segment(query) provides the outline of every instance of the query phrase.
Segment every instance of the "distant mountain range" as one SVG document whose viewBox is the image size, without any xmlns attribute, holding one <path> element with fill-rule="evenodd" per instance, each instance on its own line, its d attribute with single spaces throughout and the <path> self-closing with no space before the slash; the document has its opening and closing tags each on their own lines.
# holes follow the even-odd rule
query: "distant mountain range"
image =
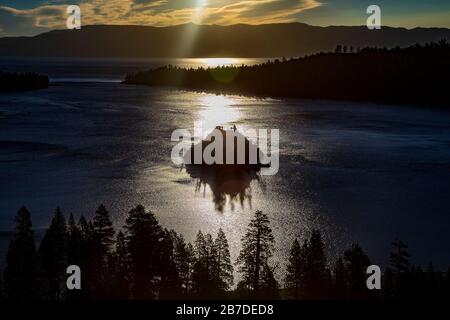
<svg viewBox="0 0 450 320">
<path fill-rule="evenodd" d="M 364 26 L 340 26 L 320 27 L 297 23 L 286 24 L 248 25 L 243 24 L 227 26 L 186 24 L 182 25 L 166 27 L 103 25 L 84 26 L 79 30 L 55 30 L 32 37 L 10 37 L 0 38 L 0 56 L 79 57 L 144 58 L 210 57 L 292 57 L 332 50 L 339 44 L 350 46 L 355 48 L 367 46 L 387 47 L 404 46 L 443 39 L 450 39 L 450 29 L 442 28 L 419 28 L 411 29 L 384 27 L 380 30 L 369 30 Z"/>
</svg>

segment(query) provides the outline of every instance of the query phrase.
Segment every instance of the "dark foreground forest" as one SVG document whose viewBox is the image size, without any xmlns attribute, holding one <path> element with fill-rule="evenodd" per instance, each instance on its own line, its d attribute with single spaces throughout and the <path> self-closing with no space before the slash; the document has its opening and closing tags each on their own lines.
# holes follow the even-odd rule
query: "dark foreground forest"
<svg viewBox="0 0 450 320">
<path fill-rule="evenodd" d="M 297 239 L 292 243 L 288 261 L 283 265 L 274 264 L 271 258 L 274 250 L 274 240 L 268 217 L 260 211 L 255 212 L 241 241 L 241 248 L 237 261 L 231 262 L 228 241 L 221 228 L 215 236 L 199 231 L 194 244 L 188 243 L 176 231 L 164 229 L 158 222 L 154 214 L 139 205 L 128 212 L 123 228 L 116 233 L 108 212 L 102 204 L 90 222 L 82 216 L 77 223 L 71 213 L 67 223 L 61 210 L 57 208 L 49 227 L 37 249 L 29 211 L 23 206 L 17 214 L 15 234 L 9 245 L 0 293 L 3 299 L 21 300 L 40 299 L 62 300 L 95 299 L 332 299 L 417 299 L 450 300 L 450 268 L 447 273 L 434 270 L 431 262 L 426 271 L 409 263 L 408 245 L 397 239 L 393 242 L 389 266 L 384 271 L 382 279 L 382 290 L 368 290 L 366 286 L 366 268 L 372 263 L 359 245 L 354 244 L 335 261 L 328 261 L 320 230 L 313 230 L 302 243 Z M 73 263 L 81 268 L 81 290 L 67 290 L 66 285 L 66 268 Z M 240 281 L 234 286 L 234 268 L 237 268 Z M 276 273 L 285 274 L 281 281 L 277 281 Z"/>
<path fill-rule="evenodd" d="M 40 89 L 49 86 L 49 81 L 48 76 L 35 73 L 12 73 L 4 72 L 0 71 L 0 92 L 23 91 Z"/>
<path fill-rule="evenodd" d="M 337 46 L 335 52 L 320 53 L 300 58 L 276 60 L 253 66 L 227 66 L 212 68 L 187 69 L 173 66 L 168 66 L 128 75 L 123 83 L 156 86 L 170 86 L 185 89 L 208 91 L 219 93 L 251 95 L 270 97 L 291 97 L 295 98 L 366 101 L 385 103 L 405 103 L 423 105 L 437 105 L 450 107 L 450 99 L 447 93 L 448 79 L 450 72 L 450 45 L 445 39 L 436 43 L 420 44 L 406 48 L 355 48 L 342 45 Z"/>
</svg>

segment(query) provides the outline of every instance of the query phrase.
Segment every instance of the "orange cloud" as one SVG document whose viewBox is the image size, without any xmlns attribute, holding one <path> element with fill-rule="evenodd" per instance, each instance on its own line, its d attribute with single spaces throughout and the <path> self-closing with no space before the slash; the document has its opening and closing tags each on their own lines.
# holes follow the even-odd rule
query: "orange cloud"
<svg viewBox="0 0 450 320">
<path fill-rule="evenodd" d="M 80 3 L 81 11 L 82 25 L 97 24 L 132 24 L 162 26 L 181 24 L 191 22 L 197 23 L 226 25 L 240 23 L 255 24 L 296 21 L 296 15 L 303 11 L 315 8 L 321 5 L 317 0 L 243 0 L 239 1 L 227 0 L 190 0 L 186 1 L 176 0 L 91 0 Z M 32 9 L 22 10 L 6 7 L 0 7 L 0 35 L 33 34 L 46 30 L 65 27 L 66 21 L 65 5 L 61 4 L 64 0 L 60 0 L 57 5 L 51 4 Z"/>
</svg>

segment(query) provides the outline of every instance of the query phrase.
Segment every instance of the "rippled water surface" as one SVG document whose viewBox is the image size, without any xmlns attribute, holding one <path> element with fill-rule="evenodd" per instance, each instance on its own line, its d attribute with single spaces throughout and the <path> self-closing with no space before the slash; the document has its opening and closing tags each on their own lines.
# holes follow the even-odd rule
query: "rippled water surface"
<svg viewBox="0 0 450 320">
<path fill-rule="evenodd" d="M 31 212 L 35 228 L 45 228 L 57 204 L 66 213 L 91 216 L 100 203 L 104 203 L 120 227 L 127 210 L 140 203 L 155 213 L 162 225 L 180 232 L 191 242 L 198 230 L 215 233 L 220 226 L 228 235 L 233 257 L 237 255 L 241 237 L 253 211 L 262 210 L 270 216 L 277 243 L 277 259 L 286 255 L 294 235 L 303 236 L 316 226 L 324 232 L 331 256 L 357 240 L 376 263 L 385 263 L 391 240 L 397 235 L 409 243 L 415 263 L 427 263 L 430 258 L 438 265 L 448 263 L 450 245 L 450 112 L 420 108 L 337 102 L 262 99 L 234 96 L 226 96 L 99 82 L 86 83 L 60 82 L 40 91 L 0 95 L 0 230 L 9 231 L 13 226 L 13 218 L 20 206 L 25 204 Z M 172 131 L 177 128 L 193 129 L 194 121 L 202 120 L 207 126 L 236 124 L 239 129 L 278 128 L 280 132 L 280 170 L 278 174 L 253 180 L 242 199 L 226 197 L 222 212 L 218 210 L 209 184 L 200 184 L 170 162 L 170 153 L 174 144 L 170 139 Z"/>
</svg>

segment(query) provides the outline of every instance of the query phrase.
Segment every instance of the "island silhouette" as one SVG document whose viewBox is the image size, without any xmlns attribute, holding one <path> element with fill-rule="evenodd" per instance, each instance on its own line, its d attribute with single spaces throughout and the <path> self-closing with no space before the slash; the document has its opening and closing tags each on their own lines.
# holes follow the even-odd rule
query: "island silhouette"
<svg viewBox="0 0 450 320">
<path fill-rule="evenodd" d="M 252 196 L 251 191 L 251 182 L 254 180 L 261 182 L 259 173 L 262 168 L 270 167 L 270 164 L 261 161 L 265 156 L 261 150 L 245 136 L 237 130 L 235 125 L 229 130 L 225 129 L 221 126 L 218 126 L 201 141 L 196 144 L 192 142 L 191 147 L 186 153 L 183 158 L 186 171 L 192 179 L 196 179 L 196 191 L 205 193 L 206 186 L 210 187 L 212 194 L 212 200 L 217 211 L 223 212 L 228 199 L 232 211 L 238 201 L 243 208 L 246 201 L 251 209 Z M 212 150 L 212 155 L 216 160 L 211 164 L 207 164 L 202 157 L 198 163 L 195 158 L 195 149 L 198 148 L 202 155 L 207 147 L 214 143 L 216 137 L 222 137 L 222 152 L 221 157 Z M 233 140 L 231 147 L 226 143 L 227 139 Z"/>
<path fill-rule="evenodd" d="M 25 91 L 31 90 L 35 90 L 47 87 L 49 85 L 49 81 L 48 76 L 32 72 L 28 73 L 18 73 L 4 72 L 0 71 L 0 92 Z"/>
<path fill-rule="evenodd" d="M 163 86 L 211 92 L 219 94 L 234 94 L 270 97 L 362 101 L 382 103 L 450 106 L 450 99 L 447 93 L 447 78 L 450 71 L 450 44 L 445 40 L 422 45 L 418 44 L 404 48 L 397 47 L 392 49 L 371 47 L 363 48 L 356 48 L 352 46 L 338 45 L 333 52 L 320 53 L 300 58 L 284 59 L 276 59 L 262 64 L 250 66 L 224 66 L 212 68 L 184 68 L 170 65 L 128 75 L 123 83 L 152 86 Z"/>
</svg>

